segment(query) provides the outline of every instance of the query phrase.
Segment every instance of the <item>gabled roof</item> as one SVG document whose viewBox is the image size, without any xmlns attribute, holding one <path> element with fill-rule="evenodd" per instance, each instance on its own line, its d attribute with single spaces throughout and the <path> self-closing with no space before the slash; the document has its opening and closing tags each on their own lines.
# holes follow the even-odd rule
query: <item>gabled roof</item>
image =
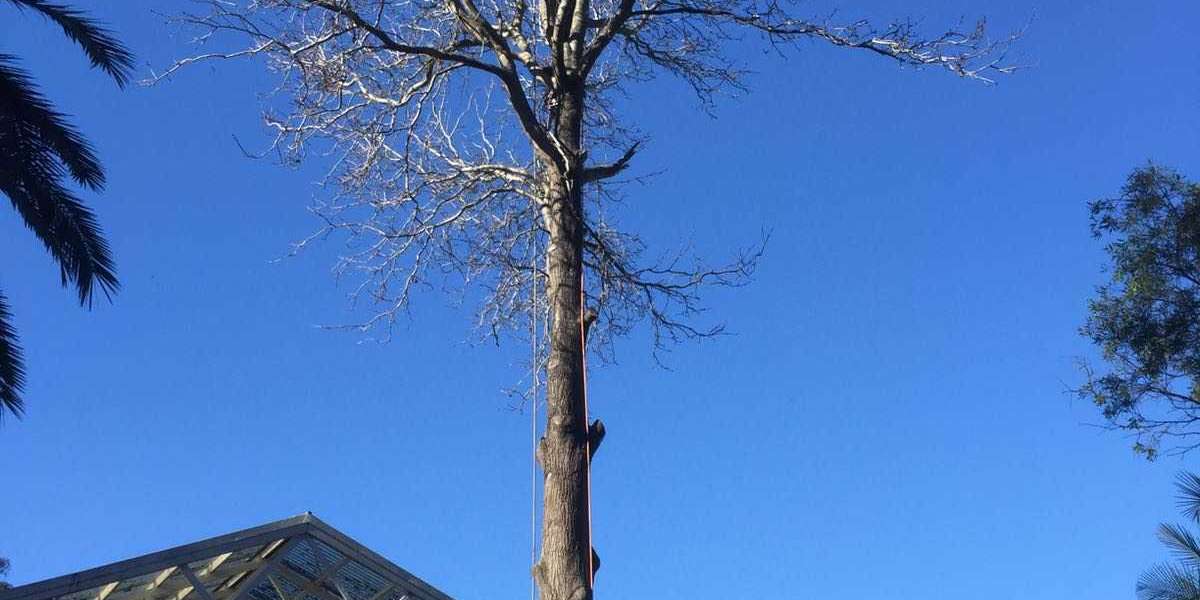
<svg viewBox="0 0 1200 600">
<path fill-rule="evenodd" d="M 291 518 L 47 580 L 0 591 L 0 600 L 451 600 L 450 597 L 308 513 Z"/>
</svg>

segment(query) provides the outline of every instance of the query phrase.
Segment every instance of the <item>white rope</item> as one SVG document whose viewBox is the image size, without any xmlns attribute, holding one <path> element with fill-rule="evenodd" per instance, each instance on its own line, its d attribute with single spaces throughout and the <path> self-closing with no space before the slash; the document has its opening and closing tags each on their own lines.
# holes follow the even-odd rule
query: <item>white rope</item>
<svg viewBox="0 0 1200 600">
<path fill-rule="evenodd" d="M 530 398 L 531 408 L 531 450 L 532 454 L 531 467 L 530 553 L 531 567 L 537 564 L 537 462 L 536 455 L 538 440 L 538 413 L 540 378 L 537 327 L 539 308 L 537 265 L 538 250 L 537 239 L 537 217 L 536 206 L 531 227 L 531 239 L 530 244 L 532 249 L 530 258 L 531 296 L 530 318 L 531 326 L 531 385 L 532 389 Z M 531 600 L 537 600 L 537 590 L 536 579 L 531 577 Z"/>
</svg>

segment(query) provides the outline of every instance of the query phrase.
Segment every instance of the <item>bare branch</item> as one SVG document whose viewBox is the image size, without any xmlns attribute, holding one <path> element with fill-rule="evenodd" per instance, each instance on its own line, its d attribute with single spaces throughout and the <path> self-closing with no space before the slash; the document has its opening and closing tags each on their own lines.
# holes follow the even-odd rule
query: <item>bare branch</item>
<svg viewBox="0 0 1200 600">
<path fill-rule="evenodd" d="M 417 289 L 428 286 L 481 290 L 477 323 L 490 336 L 520 332 L 528 318 L 545 318 L 545 307 L 530 299 L 532 289 L 546 290 L 544 255 L 551 233 L 546 221 L 549 181 L 582 191 L 586 298 L 599 317 L 592 336 L 599 347 L 640 323 L 649 323 L 661 348 L 671 341 L 720 334 L 721 327 L 693 324 L 704 313 L 700 294 L 706 287 L 744 285 L 761 253 L 761 245 L 740 254 L 724 266 L 712 267 L 683 249 L 648 260 L 646 244 L 609 221 L 621 175 L 628 173 L 644 138 L 613 109 L 633 84 L 664 72 L 684 78 L 706 99 L 726 86 L 740 86 L 741 69 L 728 60 L 724 45 L 743 32 L 759 33 L 774 45 L 813 38 L 835 46 L 865 50 L 911 66 L 935 66 L 977 81 L 1012 71 L 1002 58 L 1010 39 L 989 43 L 982 27 L 923 39 L 907 22 L 876 30 L 863 21 L 844 26 L 795 18 L 783 9 L 785 2 L 737 0 L 201 0 L 206 11 L 177 18 L 198 32 L 197 43 L 218 47 L 178 61 L 154 80 L 201 61 L 259 57 L 279 76 L 278 102 L 264 117 L 275 150 L 290 163 L 318 154 L 330 164 L 324 193 L 313 209 L 323 227 L 296 248 L 334 235 L 348 244 L 335 272 L 354 283 L 350 294 L 375 309 L 358 327 L 390 324 L 407 309 Z"/>
<path fill-rule="evenodd" d="M 640 142 L 635 142 L 621 157 L 611 164 L 594 167 L 589 168 L 585 170 L 583 175 L 584 181 L 589 182 L 597 181 L 614 177 L 624 171 L 639 149 Z"/>
<path fill-rule="evenodd" d="M 590 70 L 615 40 L 621 40 L 623 54 L 628 57 L 639 57 L 668 72 L 683 78 L 705 99 L 726 86 L 737 87 L 741 72 L 725 55 L 722 42 L 741 31 L 761 34 L 772 44 L 791 44 L 806 39 L 819 40 L 838 47 L 865 50 L 888 58 L 906 66 L 943 68 L 961 77 L 992 84 L 996 75 L 1012 74 L 1019 67 L 1006 61 L 1006 52 L 1022 31 L 997 40 L 988 38 L 984 19 L 966 30 L 952 29 L 931 37 L 921 36 L 912 21 L 900 21 L 883 28 L 873 27 L 866 19 L 843 25 L 794 17 L 779 1 L 743 0 L 726 1 L 706 0 L 677 1 L 654 0 L 640 2 L 635 9 L 622 1 L 612 16 L 602 20 L 586 52 L 586 68 Z"/>
</svg>

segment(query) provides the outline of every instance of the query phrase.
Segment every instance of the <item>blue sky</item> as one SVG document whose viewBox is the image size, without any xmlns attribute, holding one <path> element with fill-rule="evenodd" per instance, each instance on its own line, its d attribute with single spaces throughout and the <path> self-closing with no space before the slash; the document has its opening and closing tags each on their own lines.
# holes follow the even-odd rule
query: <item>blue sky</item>
<svg viewBox="0 0 1200 600">
<path fill-rule="evenodd" d="M 991 88 L 810 44 L 784 59 L 747 45 L 735 48 L 756 71 L 751 95 L 723 100 L 710 118 L 681 85 L 664 80 L 640 88 L 627 113 L 653 138 L 635 168 L 663 174 L 629 191 L 623 222 L 667 250 L 684 239 L 716 257 L 772 229 L 772 241 L 752 287 L 709 295 L 709 307 L 736 335 L 704 344 L 679 346 L 658 369 L 639 334 L 618 345 L 618 362 L 590 375 L 592 409 L 610 428 L 594 472 L 595 536 L 603 564 L 596 586 L 600 597 L 1128 599 L 1139 571 L 1167 555 L 1153 538 L 1155 524 L 1175 518 L 1171 479 L 1195 457 L 1147 463 L 1131 454 L 1129 440 L 1097 429 L 1094 410 L 1063 392 L 1079 378 L 1073 362 L 1091 351 L 1076 332 L 1104 259 L 1087 230 L 1086 201 L 1116 192 L 1129 170 L 1152 159 L 1200 177 L 1200 48 L 1192 40 L 1200 6 L 1192 2 L 1021 2 L 863 2 L 844 16 L 917 16 L 931 27 L 986 13 L 1001 31 L 1036 17 L 1018 53 L 1034 67 Z M 500 391 L 518 379 L 525 349 L 472 343 L 468 309 L 437 293 L 423 294 L 388 345 L 315 327 L 355 317 L 329 270 L 337 244 L 277 262 L 317 224 L 304 209 L 318 193 L 319 162 L 295 170 L 244 157 L 234 141 L 261 145 L 260 96 L 273 82 L 257 63 L 197 67 L 161 86 L 117 91 L 45 22 L 4 8 L 0 38 L 95 143 L 110 172 L 108 192 L 91 198 L 114 245 L 124 288 L 112 304 L 81 311 L 34 240 L 8 212 L 0 213 L 0 283 L 10 298 L 29 361 L 28 416 L 0 428 L 0 553 L 11 557 L 15 584 L 57 575 L 309 510 L 459 599 L 528 595 L 530 425 Z M 176 2 L 78 0 L 119 31 L 148 70 L 190 52 L 187 39 L 152 12 L 176 10 Z"/>
</svg>

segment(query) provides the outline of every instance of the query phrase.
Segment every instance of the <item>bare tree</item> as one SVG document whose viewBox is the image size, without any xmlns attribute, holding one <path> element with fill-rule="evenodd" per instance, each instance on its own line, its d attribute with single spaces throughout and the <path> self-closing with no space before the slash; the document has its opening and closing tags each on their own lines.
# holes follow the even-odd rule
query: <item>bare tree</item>
<svg viewBox="0 0 1200 600">
<path fill-rule="evenodd" d="M 362 327 L 391 323 L 420 285 L 460 278 L 487 291 L 479 311 L 480 324 L 497 335 L 543 317 L 539 361 L 545 368 L 547 420 L 536 454 L 545 479 L 541 555 L 533 571 L 542 599 L 589 600 L 598 563 L 589 538 L 589 463 L 605 431 L 598 420 L 589 426 L 584 386 L 586 338 L 599 345 L 647 321 L 658 344 L 713 335 L 721 329 L 695 325 L 701 288 L 744 284 L 759 254 L 756 248 L 723 265 L 711 266 L 685 252 L 647 261 L 641 239 L 612 225 L 607 213 L 613 188 L 635 158 L 643 137 L 614 111 L 614 97 L 663 72 L 682 78 L 706 105 L 721 91 L 742 86 L 744 70 L 725 53 L 727 42 L 750 33 L 779 48 L 807 40 L 869 52 L 911 67 L 936 67 L 983 83 L 1013 70 L 1003 59 L 1012 37 L 990 41 L 982 24 L 925 38 L 907 21 L 879 29 L 864 21 L 845 24 L 799 18 L 787 2 L 748 0 L 203 0 L 204 9 L 182 17 L 206 44 L 231 33 L 245 44 L 183 59 L 161 76 L 197 61 L 260 56 L 279 74 L 282 105 L 265 115 L 280 151 L 290 161 L 315 151 L 330 158 L 330 194 L 315 207 L 328 232 L 347 232 L 352 250 L 340 260 L 339 271 L 358 275 L 358 292 L 382 309 Z"/>
</svg>

